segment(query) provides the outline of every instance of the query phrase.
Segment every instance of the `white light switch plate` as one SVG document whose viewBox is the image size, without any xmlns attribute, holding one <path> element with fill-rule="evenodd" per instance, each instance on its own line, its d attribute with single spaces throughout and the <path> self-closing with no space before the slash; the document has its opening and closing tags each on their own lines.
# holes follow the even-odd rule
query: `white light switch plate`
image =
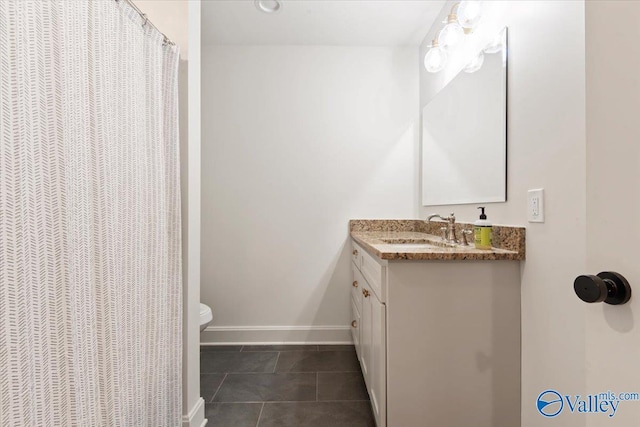
<svg viewBox="0 0 640 427">
<path fill-rule="evenodd" d="M 528 205 L 527 216 L 529 222 L 533 222 L 544 223 L 544 189 L 533 189 L 528 191 Z"/>
</svg>

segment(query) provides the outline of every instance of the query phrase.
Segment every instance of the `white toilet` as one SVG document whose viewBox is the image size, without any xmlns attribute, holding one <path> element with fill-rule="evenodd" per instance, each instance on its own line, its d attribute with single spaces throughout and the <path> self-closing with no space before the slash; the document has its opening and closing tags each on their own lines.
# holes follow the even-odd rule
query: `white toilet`
<svg viewBox="0 0 640 427">
<path fill-rule="evenodd" d="M 200 332 L 201 332 L 211 323 L 212 319 L 212 312 L 211 308 L 207 305 L 202 303 L 200 303 Z"/>
</svg>

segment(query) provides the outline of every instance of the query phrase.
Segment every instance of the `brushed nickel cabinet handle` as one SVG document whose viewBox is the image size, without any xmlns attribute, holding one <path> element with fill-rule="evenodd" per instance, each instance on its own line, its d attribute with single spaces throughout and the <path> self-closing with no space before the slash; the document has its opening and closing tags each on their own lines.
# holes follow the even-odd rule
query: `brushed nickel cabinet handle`
<svg viewBox="0 0 640 427">
<path fill-rule="evenodd" d="M 357 328 L 357 321 L 355 320 L 353 320 L 351 324 L 351 325 L 353 328 Z"/>
</svg>

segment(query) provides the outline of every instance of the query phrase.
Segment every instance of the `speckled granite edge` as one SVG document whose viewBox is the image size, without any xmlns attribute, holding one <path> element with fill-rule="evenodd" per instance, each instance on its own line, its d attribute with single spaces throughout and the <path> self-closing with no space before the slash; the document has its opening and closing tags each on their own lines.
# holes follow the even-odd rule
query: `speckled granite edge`
<svg viewBox="0 0 640 427">
<path fill-rule="evenodd" d="M 515 254 L 493 254 L 489 251 L 474 253 L 458 253 L 454 252 L 444 253 L 438 253 L 436 257 L 431 258 L 427 255 L 414 253 L 396 253 L 392 256 L 386 255 L 363 241 L 359 232 L 393 232 L 418 232 L 438 236 L 442 235 L 440 229 L 445 223 L 439 221 L 427 222 L 420 220 L 365 220 L 358 219 L 349 221 L 349 228 L 353 238 L 370 247 L 377 256 L 383 259 L 498 259 L 524 260 L 526 256 L 526 229 L 522 227 L 501 225 L 493 225 L 492 232 L 492 246 L 497 249 L 515 252 Z M 473 229 L 473 223 L 455 223 L 456 233 L 459 237 L 462 229 Z"/>
<path fill-rule="evenodd" d="M 409 231 L 424 232 L 422 228 L 424 221 L 416 220 L 387 220 L 367 219 L 349 220 L 349 231 Z"/>
</svg>

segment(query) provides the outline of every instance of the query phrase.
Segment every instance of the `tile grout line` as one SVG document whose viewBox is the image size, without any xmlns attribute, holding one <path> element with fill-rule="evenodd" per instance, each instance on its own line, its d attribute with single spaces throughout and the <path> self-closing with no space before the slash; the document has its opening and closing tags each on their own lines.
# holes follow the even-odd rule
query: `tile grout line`
<svg viewBox="0 0 640 427">
<path fill-rule="evenodd" d="M 223 379 L 216 390 L 216 391 L 213 396 L 210 403 L 214 403 L 214 401 L 215 397 L 221 388 L 223 384 L 227 377 L 228 373 L 225 373 Z"/>
<path fill-rule="evenodd" d="M 258 427 L 260 423 L 261 417 L 264 409 L 265 403 L 266 402 L 262 402 L 262 404 L 260 412 L 257 420 L 256 427 Z"/>
<path fill-rule="evenodd" d="M 319 372 L 316 372 L 316 402 L 318 401 L 318 397 L 319 379 Z"/>
<path fill-rule="evenodd" d="M 308 373 L 308 374 L 316 372 L 321 373 L 353 373 L 357 373 L 361 371 L 337 371 L 333 370 L 321 371 L 317 371 L 311 370 L 309 371 L 281 371 L 278 373 L 299 373 L 297 374 L 304 373 Z M 251 372 L 235 372 L 238 373 L 253 373 Z M 252 372 L 255 373 L 268 373 L 266 372 Z"/>
<path fill-rule="evenodd" d="M 344 374 L 349 373 L 354 374 L 360 371 L 336 371 L 332 370 L 322 371 L 316 371 L 312 370 L 308 371 L 284 371 L 276 372 L 274 369 L 272 372 L 264 371 L 241 371 L 219 372 L 202 372 L 202 375 L 230 374 L 267 374 L 272 373 L 295 374 L 312 374 L 316 372 L 323 373 L 342 373 Z"/>
<path fill-rule="evenodd" d="M 279 360 L 279 357 L 281 352 L 278 352 L 275 364 L 274 365 L 273 372 L 271 373 L 276 373 L 277 364 Z"/>
<path fill-rule="evenodd" d="M 235 401 L 213 402 L 219 404 L 264 404 L 268 403 L 273 404 L 296 403 L 330 403 L 353 402 L 370 402 L 370 399 L 332 399 L 315 402 L 314 400 L 279 400 L 257 401 Z"/>
<path fill-rule="evenodd" d="M 361 371 L 340 371 L 334 370 L 318 371 L 310 370 L 308 371 L 281 371 L 276 373 L 289 374 L 312 374 L 316 372 L 323 373 L 344 373 L 342 374 L 349 373 L 353 374 L 358 373 Z M 227 372 L 202 372 L 202 375 L 228 374 L 256 374 L 254 375 L 263 374 L 275 373 L 277 372 L 259 371 L 231 371 Z"/>
</svg>

